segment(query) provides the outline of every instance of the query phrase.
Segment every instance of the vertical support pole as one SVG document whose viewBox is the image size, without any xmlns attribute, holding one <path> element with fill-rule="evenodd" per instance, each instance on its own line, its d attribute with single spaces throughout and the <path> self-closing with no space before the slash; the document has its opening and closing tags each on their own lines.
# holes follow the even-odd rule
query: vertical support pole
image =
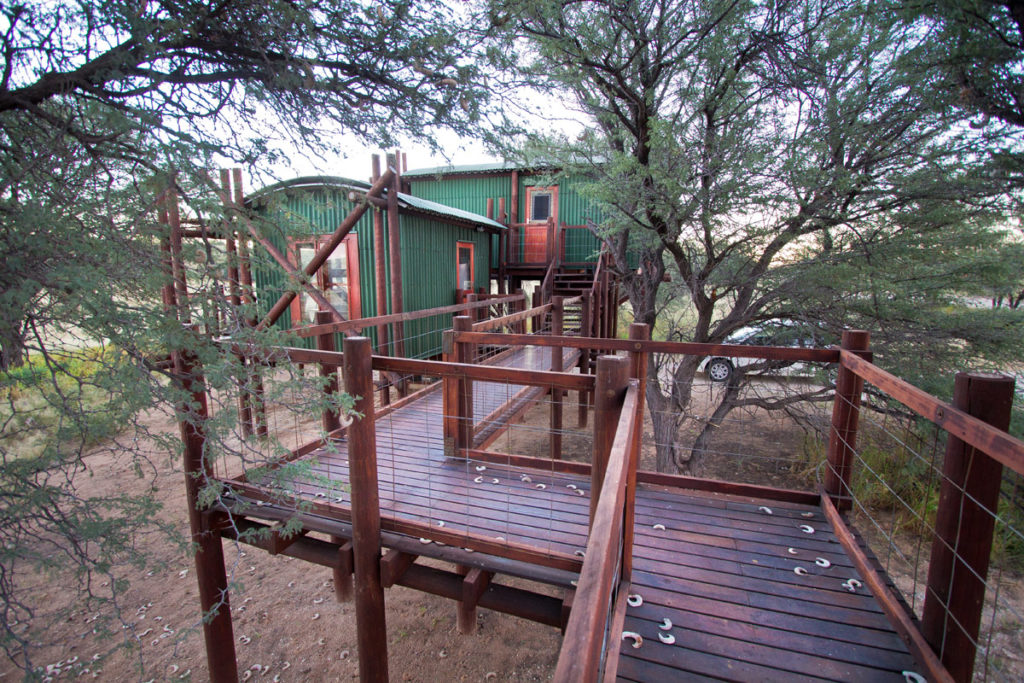
<svg viewBox="0 0 1024 683">
<path fill-rule="evenodd" d="M 194 558 L 201 605 L 204 616 L 203 629 L 210 679 L 215 683 L 237 682 L 238 678 L 227 580 L 221 539 L 211 518 L 215 516 L 199 510 L 200 492 L 207 478 L 212 475 L 212 468 L 205 456 L 205 435 L 203 426 L 209 414 L 201 367 L 196 359 L 186 352 L 176 351 L 174 361 L 175 367 L 191 397 L 190 405 L 178 406 L 179 422 L 184 449 L 184 463 L 186 496 L 191 534 L 196 550 Z M 206 616 L 215 612 L 211 619 Z"/>
<path fill-rule="evenodd" d="M 241 290 L 240 262 L 234 234 L 229 217 L 229 212 L 232 207 L 230 180 L 230 171 L 226 168 L 220 170 L 221 200 L 224 215 L 222 224 L 225 237 L 228 264 L 229 293 L 231 306 L 240 326 L 244 326 L 245 322 L 241 317 Z M 238 391 L 238 408 L 243 437 L 248 439 L 253 433 L 253 423 L 251 406 L 246 393 L 248 368 L 244 354 L 236 354 L 239 365 L 239 373 L 235 380 Z"/>
<path fill-rule="evenodd" d="M 519 217 L 519 170 L 512 170 L 510 180 L 511 180 L 510 197 L 510 233 L 509 237 L 510 245 L 510 262 L 521 262 L 522 259 L 519 248 L 519 237 L 517 224 L 520 222 Z"/>
<path fill-rule="evenodd" d="M 550 436 L 549 443 L 551 459 L 560 459 L 562 450 L 563 406 L 562 400 L 563 390 L 553 386 L 551 390 Z M 564 307 L 564 296 L 554 296 L 552 311 L 552 335 L 560 337 L 563 333 Z M 554 345 L 551 349 L 551 370 L 555 372 L 562 372 L 564 368 L 563 347 Z"/>
<path fill-rule="evenodd" d="M 922 632 L 955 681 L 965 683 L 972 680 L 977 641 L 981 619 L 1003 468 L 1002 464 L 950 434 L 943 464 L 943 472 L 922 622 Z M 960 372 L 956 375 L 953 402 L 956 407 L 1002 430 L 1008 430 L 1014 394 L 1014 378 L 1001 374 Z"/>
<path fill-rule="evenodd" d="M 325 395 L 329 398 L 339 394 L 339 384 L 337 372 L 338 365 L 320 363 L 320 375 L 328 379 L 324 389 Z M 325 432 L 329 434 L 341 428 L 340 417 L 337 410 L 324 410 L 322 418 L 322 425 Z M 317 336 L 317 350 L 332 352 L 336 350 L 334 334 L 329 332 Z M 333 321 L 333 313 L 326 311 L 318 310 L 315 315 L 315 324 L 324 325 Z"/>
<path fill-rule="evenodd" d="M 538 334 L 541 332 L 542 326 L 543 315 L 533 315 L 531 318 L 532 333 Z M 532 303 L 532 307 L 537 309 L 541 304 L 541 294 L 540 287 L 538 287 L 533 291 Z"/>
<path fill-rule="evenodd" d="M 581 294 L 581 327 L 580 334 L 582 338 L 591 336 L 590 324 L 591 318 L 591 293 L 586 291 Z M 580 389 L 578 399 L 578 428 L 585 428 L 587 424 L 589 401 L 589 391 Z M 585 348 L 580 350 L 578 365 L 580 375 L 589 374 L 590 350 Z"/>
<path fill-rule="evenodd" d="M 626 491 L 626 499 L 623 526 L 624 530 L 623 579 L 628 581 L 631 576 L 633 556 L 632 550 L 634 530 L 636 484 L 641 448 L 643 418 L 645 409 L 645 394 L 648 363 L 648 354 L 643 349 L 642 342 L 650 340 L 650 326 L 642 323 L 632 323 L 629 328 L 629 340 L 636 343 L 629 353 L 630 369 L 630 377 L 638 381 L 637 413 L 641 426 L 637 431 L 631 444 L 631 456 Z"/>
<path fill-rule="evenodd" d="M 358 655 L 360 680 L 386 682 L 388 678 L 388 660 L 384 592 L 380 571 L 380 520 L 371 357 L 372 353 L 371 340 L 365 337 L 351 337 L 344 340 L 343 372 L 346 392 L 357 398 L 353 409 L 364 416 L 355 420 L 348 428 L 350 463 L 351 497 Z"/>
<path fill-rule="evenodd" d="M 524 292 L 521 288 L 517 288 L 514 293 L 516 296 L 521 298 L 514 304 L 513 312 L 518 313 L 526 310 L 526 296 Z M 514 324 L 513 332 L 517 334 L 525 334 L 525 321 L 519 321 Z"/>
<path fill-rule="evenodd" d="M 373 224 L 374 265 L 376 307 L 375 315 L 380 316 L 388 315 L 388 307 L 386 276 L 387 272 L 384 219 L 380 209 L 372 208 Z M 378 352 L 390 355 L 388 337 L 388 327 L 385 323 L 377 327 Z M 372 183 L 376 183 L 380 177 L 380 156 L 375 153 L 372 157 Z"/>
<path fill-rule="evenodd" d="M 825 481 L 825 490 L 839 510 L 849 510 L 853 504 L 850 487 L 852 461 L 855 452 L 861 395 L 863 390 L 863 380 L 840 363 L 836 386 L 827 458 L 828 460 Z M 868 351 L 870 337 L 869 332 L 860 330 L 845 330 L 842 336 L 841 345 L 844 350 L 853 351 Z"/>
<path fill-rule="evenodd" d="M 600 356 L 597 360 L 597 370 L 595 396 L 595 412 L 593 446 L 593 458 L 591 476 L 590 523 L 593 523 L 613 443 L 621 409 L 629 382 L 630 362 L 628 358 L 615 356 Z"/>
<path fill-rule="evenodd" d="M 495 204 L 493 198 L 487 198 L 486 201 L 486 214 L 485 214 L 488 219 L 494 220 L 494 208 Z"/>
<path fill-rule="evenodd" d="M 247 359 L 247 384 L 249 388 L 249 410 L 254 413 L 255 431 L 260 438 L 268 438 L 269 432 L 265 406 L 262 375 L 259 365 L 251 359 Z M 255 293 L 250 263 L 247 231 L 239 229 L 238 244 L 240 263 L 240 275 L 242 282 L 243 300 L 247 306 L 255 306 Z M 234 207 L 238 214 L 239 221 L 249 220 L 244 213 L 244 194 L 241 168 L 233 168 L 232 173 L 232 181 L 234 197 Z M 249 326 L 255 327 L 257 323 L 254 309 L 253 316 L 248 322 Z"/>
<path fill-rule="evenodd" d="M 400 184 L 397 161 L 394 155 L 388 155 L 388 165 L 396 171 L 391 184 L 387 191 L 387 213 L 390 265 L 391 314 L 403 313 L 402 273 L 400 223 L 398 204 L 398 195 Z M 394 325 L 394 356 L 405 357 L 403 324 L 397 321 Z"/>
<path fill-rule="evenodd" d="M 474 431 L 473 396 L 472 379 L 459 378 L 456 383 L 455 412 L 457 423 L 455 442 L 455 457 L 467 457 L 466 450 L 472 448 Z M 473 344 L 456 341 L 454 350 L 455 354 L 455 361 L 459 363 L 473 363 L 475 352 Z M 456 337 L 459 332 L 469 332 L 472 328 L 472 319 L 468 316 L 455 316 L 453 322 L 453 333 Z"/>
<path fill-rule="evenodd" d="M 332 569 L 332 574 L 337 602 L 349 602 L 353 596 L 353 545 L 351 540 L 331 535 L 331 542 L 338 544 L 338 556 L 337 563 Z"/>
<path fill-rule="evenodd" d="M 469 317 L 471 322 L 477 322 L 479 319 L 479 308 L 471 308 L 466 311 L 467 317 Z M 478 303 L 479 299 L 479 295 L 471 291 L 466 295 L 466 304 Z"/>
<path fill-rule="evenodd" d="M 388 314 L 388 305 L 386 273 L 387 269 L 386 257 L 384 217 L 379 208 L 372 209 L 373 225 L 374 263 L 376 315 L 381 316 Z M 389 339 L 389 329 L 387 324 L 377 325 L 377 348 L 379 353 L 392 355 Z M 381 405 L 390 405 L 390 382 L 388 373 L 381 373 Z M 379 155 L 375 154 L 371 156 L 372 164 L 372 183 L 376 183 L 379 179 L 381 174 Z"/>
</svg>

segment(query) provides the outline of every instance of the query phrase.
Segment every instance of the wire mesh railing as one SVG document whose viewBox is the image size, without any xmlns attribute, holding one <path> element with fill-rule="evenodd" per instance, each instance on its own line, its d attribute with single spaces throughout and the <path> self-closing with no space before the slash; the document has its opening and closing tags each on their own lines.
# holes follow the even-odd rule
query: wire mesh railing
<svg viewBox="0 0 1024 683">
<path fill-rule="evenodd" d="M 901 598 L 907 612 L 915 618 L 928 645 L 956 680 L 1017 681 L 1024 675 L 1024 665 L 1019 655 L 1024 645 L 1024 611 L 1018 594 L 1024 561 L 1024 516 L 1018 495 L 1024 463 L 1024 444 L 1006 435 L 1013 395 L 1012 377 L 962 373 L 957 376 L 953 405 L 943 403 L 865 362 L 844 355 L 843 369 L 849 361 L 858 381 L 852 392 L 837 392 L 834 414 L 856 414 L 860 424 L 852 432 L 832 423 L 828 460 L 821 465 L 826 486 L 839 487 L 835 499 L 850 508 L 850 519 Z"/>
</svg>

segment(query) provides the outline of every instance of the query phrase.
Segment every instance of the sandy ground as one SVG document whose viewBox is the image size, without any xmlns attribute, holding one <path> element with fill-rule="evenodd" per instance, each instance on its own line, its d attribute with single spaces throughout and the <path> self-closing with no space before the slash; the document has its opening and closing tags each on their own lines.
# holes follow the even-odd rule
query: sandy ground
<svg viewBox="0 0 1024 683">
<path fill-rule="evenodd" d="M 44 620 L 70 606 L 70 616 L 48 629 L 34 654 L 34 664 L 50 669 L 52 680 L 155 681 L 208 680 L 196 579 L 191 559 L 163 534 L 156 531 L 139 544 L 152 555 L 157 568 L 145 572 L 129 566 L 116 568 L 116 574 L 131 583 L 118 599 L 126 629 L 117 622 L 110 623 L 110 635 L 94 632 L 102 623 L 83 605 L 71 579 L 59 576 L 30 576 L 21 583 L 35 592 L 35 606 Z M 330 569 L 224 541 L 225 559 L 235 589 L 231 597 L 239 672 L 245 681 L 332 681 L 358 678 L 354 604 L 335 602 Z M 558 629 L 481 609 L 477 634 L 460 635 L 456 626 L 456 603 L 400 586 L 386 589 L 389 672 L 392 681 L 549 681 L 562 639 Z M 145 474 L 153 479 L 168 522 L 177 534 L 184 535 L 188 529 L 182 473 L 177 459 L 153 454 L 154 470 Z M 97 487 L 111 491 L 140 485 L 126 458 L 103 451 L 86 459 L 91 476 L 80 477 L 84 494 Z M 0 663 L 0 681 L 20 680 L 23 673 L 7 660 Z M 109 595 L 109 585 L 96 585 L 96 593 Z M 127 641 L 135 644 L 130 650 L 117 647 Z M 177 430 L 163 417 L 164 430 Z"/>
</svg>

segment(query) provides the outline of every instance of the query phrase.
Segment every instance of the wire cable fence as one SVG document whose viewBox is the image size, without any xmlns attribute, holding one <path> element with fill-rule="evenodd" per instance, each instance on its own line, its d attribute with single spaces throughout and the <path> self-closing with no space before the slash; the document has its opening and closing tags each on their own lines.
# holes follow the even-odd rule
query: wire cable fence
<svg viewBox="0 0 1024 683">
<path fill-rule="evenodd" d="M 1021 474 L 996 462 L 985 453 L 952 437 L 949 432 L 893 399 L 879 401 L 886 395 L 868 383 L 858 399 L 839 396 L 836 401 L 850 409 L 859 409 L 860 421 L 855 438 L 832 429 L 831 435 L 850 456 L 849 477 L 850 521 L 866 542 L 879 566 L 884 570 L 934 650 L 952 672 L 974 671 L 974 680 L 1017 681 L 1024 677 L 1024 606 L 1020 589 L 1024 558 L 1024 508 L 1021 501 Z M 820 468 L 823 476 L 833 466 L 824 461 Z"/>
</svg>

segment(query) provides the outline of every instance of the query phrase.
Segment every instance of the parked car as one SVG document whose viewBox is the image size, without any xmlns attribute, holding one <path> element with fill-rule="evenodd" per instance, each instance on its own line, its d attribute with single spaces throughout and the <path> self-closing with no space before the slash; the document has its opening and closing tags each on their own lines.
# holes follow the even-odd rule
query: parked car
<svg viewBox="0 0 1024 683">
<path fill-rule="evenodd" d="M 780 346 L 804 348 L 820 348 L 828 345 L 818 332 L 805 324 L 786 320 L 769 320 L 759 324 L 742 328 L 727 337 L 724 343 L 737 345 L 760 346 Z M 770 361 L 761 358 L 709 356 L 698 366 L 698 370 L 705 373 L 712 382 L 725 382 L 731 378 L 735 369 L 756 365 L 764 366 L 764 370 L 791 375 L 813 374 L 813 369 L 804 363 L 781 361 Z"/>
</svg>

